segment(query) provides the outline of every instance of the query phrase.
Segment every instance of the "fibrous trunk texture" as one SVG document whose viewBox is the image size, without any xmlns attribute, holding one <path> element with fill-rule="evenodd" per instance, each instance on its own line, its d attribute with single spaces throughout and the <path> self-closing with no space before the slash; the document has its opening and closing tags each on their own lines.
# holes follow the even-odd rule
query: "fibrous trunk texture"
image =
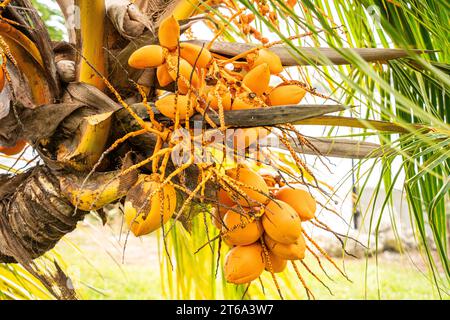
<svg viewBox="0 0 450 320">
<path fill-rule="evenodd" d="M 14 176 L 0 175 L 0 228 L 0 262 L 16 262 L 29 261 L 40 256 L 54 247 L 64 235 L 74 230 L 78 222 L 85 216 L 86 212 L 79 210 L 75 210 L 68 200 L 61 193 L 59 181 L 49 169 L 44 166 L 38 166 L 24 173 Z"/>
</svg>

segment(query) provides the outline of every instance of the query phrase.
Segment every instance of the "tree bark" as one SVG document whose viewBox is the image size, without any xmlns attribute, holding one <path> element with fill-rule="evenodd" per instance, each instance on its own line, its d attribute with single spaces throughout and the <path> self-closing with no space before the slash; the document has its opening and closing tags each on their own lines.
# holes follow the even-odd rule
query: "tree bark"
<svg viewBox="0 0 450 320">
<path fill-rule="evenodd" d="M 62 194 L 59 181 L 52 171 L 45 166 L 37 166 L 24 173 L 13 176 L 0 175 L 1 184 L 0 189 L 0 262 L 6 263 L 31 260 L 36 258 L 53 248 L 64 235 L 74 230 L 78 222 L 84 218 L 86 212 L 75 209 Z"/>
</svg>

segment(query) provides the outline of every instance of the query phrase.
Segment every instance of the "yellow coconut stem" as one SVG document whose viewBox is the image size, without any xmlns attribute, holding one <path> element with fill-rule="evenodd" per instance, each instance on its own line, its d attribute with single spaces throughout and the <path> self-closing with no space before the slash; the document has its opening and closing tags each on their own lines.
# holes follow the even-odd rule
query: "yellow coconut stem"
<svg viewBox="0 0 450 320">
<path fill-rule="evenodd" d="M 62 193 L 71 203 L 74 206 L 83 211 L 98 210 L 106 205 L 114 202 L 123 197 L 125 197 L 130 188 L 132 188 L 138 179 L 138 175 L 136 171 L 133 171 L 126 175 L 120 175 L 120 171 L 115 171 L 111 172 L 106 172 L 94 173 L 86 182 L 84 175 L 69 174 L 63 175 L 59 178 Z"/>
<path fill-rule="evenodd" d="M 75 139 L 70 145 L 60 144 L 57 156 L 58 160 L 78 171 L 84 171 L 92 168 L 100 158 L 104 150 L 108 138 L 111 125 L 111 118 L 112 112 L 86 117 L 83 123 L 80 127 L 79 139 Z"/>
<path fill-rule="evenodd" d="M 105 9 L 105 4 L 103 0 L 77 0 L 76 3 L 79 7 L 80 11 L 81 27 L 81 51 L 84 58 L 81 59 L 78 72 L 78 80 L 92 85 L 101 90 L 105 89 L 105 84 L 101 77 L 92 69 L 95 68 L 98 73 L 105 74 L 106 66 L 105 67 L 104 46 L 104 31 Z"/>
<path fill-rule="evenodd" d="M 200 1 L 196 0 L 181 0 L 175 7 L 172 13 L 175 18 L 175 19 L 180 20 L 189 18 L 195 11 Z"/>
</svg>

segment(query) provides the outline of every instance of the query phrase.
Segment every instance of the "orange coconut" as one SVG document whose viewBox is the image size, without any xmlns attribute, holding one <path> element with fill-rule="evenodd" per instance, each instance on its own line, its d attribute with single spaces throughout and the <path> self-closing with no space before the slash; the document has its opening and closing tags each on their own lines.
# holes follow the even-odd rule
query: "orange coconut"
<svg viewBox="0 0 450 320">
<path fill-rule="evenodd" d="M 298 105 L 304 97 L 307 91 L 301 87 L 297 85 L 282 85 L 271 90 L 268 97 L 268 102 L 270 106 L 287 105 Z"/>
<path fill-rule="evenodd" d="M 238 202 L 241 206 L 248 207 L 255 206 L 269 202 L 268 194 L 269 196 L 269 189 L 264 180 L 259 174 L 250 169 L 241 167 L 239 168 L 231 169 L 227 170 L 227 175 L 236 180 L 244 184 L 249 187 L 241 186 L 240 185 L 240 189 L 245 193 L 246 196 L 238 195 Z"/>
<path fill-rule="evenodd" d="M 235 206 L 235 204 L 228 194 L 224 189 L 220 189 L 217 193 L 218 203 L 218 208 L 216 207 L 214 208 L 215 212 L 212 213 L 212 221 L 215 226 L 219 229 L 221 229 L 223 225 L 223 220 L 225 215 L 231 208 Z"/>
<path fill-rule="evenodd" d="M 145 175 L 141 175 L 136 185 L 130 189 L 126 196 L 124 208 L 125 221 L 135 236 L 140 236 L 148 234 L 159 228 L 171 218 L 176 208 L 176 192 L 173 186 L 167 185 L 161 188 L 160 181 L 153 176 Z"/>
<path fill-rule="evenodd" d="M 231 109 L 234 110 L 239 110 L 254 109 L 259 108 L 262 106 L 252 97 L 250 97 L 248 93 L 245 93 L 238 95 L 233 101 Z"/>
<path fill-rule="evenodd" d="M 302 221 L 307 221 L 314 218 L 317 206 L 315 199 L 311 195 L 307 190 L 299 189 L 295 189 L 287 186 L 282 188 L 276 193 L 275 198 L 279 200 L 283 201 L 287 203 L 295 210 Z"/>
<path fill-rule="evenodd" d="M 206 47 L 202 47 L 194 44 L 188 43 L 180 43 L 180 56 L 187 61 L 192 65 L 198 68 L 206 68 L 212 60 L 212 55 Z"/>
<path fill-rule="evenodd" d="M 232 97 L 230 92 L 228 88 L 224 85 L 220 85 L 217 93 L 221 98 L 222 106 L 224 110 L 231 110 L 232 104 Z M 206 89 L 206 91 L 207 99 L 206 99 L 209 104 L 210 108 L 217 111 L 219 110 L 219 104 L 218 99 L 215 92 L 215 88 L 214 87 L 210 87 Z"/>
<path fill-rule="evenodd" d="M 171 65 L 168 65 L 168 71 L 173 80 L 178 80 L 178 88 L 182 94 L 186 94 L 189 88 L 188 84 L 194 88 L 198 90 L 200 84 L 200 80 L 197 71 L 187 61 L 182 58 L 180 58 L 178 62 L 178 56 L 174 55 L 171 55 L 167 58 Z"/>
<path fill-rule="evenodd" d="M 195 99 L 191 98 L 190 103 L 188 96 L 184 95 L 180 95 L 176 96 L 175 94 L 168 94 L 154 103 L 156 107 L 162 114 L 171 119 L 175 119 L 177 111 L 178 109 L 179 115 L 179 120 L 185 120 L 187 116 L 191 117 L 194 114 L 195 110 L 196 103 Z M 178 101 L 175 106 L 175 100 Z"/>
<path fill-rule="evenodd" d="M 280 58 L 275 53 L 268 49 L 261 49 L 254 53 L 249 55 L 247 59 L 252 69 L 253 68 L 264 63 L 267 63 L 271 74 L 277 74 L 282 73 L 284 69 Z"/>
<path fill-rule="evenodd" d="M 298 238 L 295 243 L 289 244 L 283 244 L 276 241 L 266 234 L 265 233 L 264 240 L 266 245 L 270 252 L 271 252 L 278 257 L 282 259 L 289 260 L 300 260 L 304 259 L 306 250 L 306 246 L 305 241 L 303 235 Z"/>
<path fill-rule="evenodd" d="M 235 284 L 243 284 L 248 283 L 258 278 L 264 270 L 265 265 L 263 255 L 263 249 L 259 243 L 246 246 L 237 246 L 231 249 L 226 256 L 224 267 L 224 274 L 227 282 Z"/>
<path fill-rule="evenodd" d="M 235 206 L 235 203 L 224 189 L 220 189 L 217 193 L 218 200 L 219 204 L 219 210 L 221 211 L 222 215 L 225 215 L 231 208 Z"/>
<path fill-rule="evenodd" d="M 249 245 L 257 241 L 261 237 L 263 233 L 263 229 L 259 221 L 254 220 L 252 221 L 249 215 L 245 213 L 241 213 L 237 212 L 238 208 L 233 209 L 235 210 L 229 210 L 225 215 L 223 220 L 222 233 L 223 234 L 222 238 L 230 245 Z"/>
<path fill-rule="evenodd" d="M 171 76 L 165 63 L 157 68 L 157 76 L 158 82 L 163 89 L 165 87 L 174 81 Z"/>
<path fill-rule="evenodd" d="M 247 148 L 256 142 L 258 142 L 267 137 L 270 133 L 270 131 L 262 127 L 255 127 L 253 128 L 239 128 L 234 131 L 233 139 L 235 150 L 245 149 Z"/>
<path fill-rule="evenodd" d="M 271 271 L 275 273 L 279 273 L 284 271 L 287 265 L 287 260 L 280 257 L 276 255 L 272 252 L 268 250 L 268 258 L 265 254 L 264 256 L 265 266 L 265 270 L 270 272 Z M 270 267 L 269 264 L 269 260 L 270 262 Z"/>
<path fill-rule="evenodd" d="M 268 63 L 262 63 L 251 70 L 244 76 L 243 80 L 243 84 L 247 87 L 253 92 L 258 95 L 262 95 L 269 88 L 270 76 L 270 71 Z"/>
<path fill-rule="evenodd" d="M 136 69 L 141 69 L 157 67 L 162 65 L 165 60 L 164 55 L 164 48 L 158 45 L 149 45 L 142 47 L 132 53 L 127 63 L 132 67 Z"/>
<path fill-rule="evenodd" d="M 158 34 L 160 45 L 172 51 L 177 48 L 180 36 L 180 27 L 178 21 L 172 15 L 162 21 L 159 27 Z"/>
<path fill-rule="evenodd" d="M 297 4 L 297 0 L 287 0 L 286 3 L 289 7 L 293 10 L 296 4 Z"/>
<path fill-rule="evenodd" d="M 301 221 L 295 210 L 285 202 L 278 200 L 274 200 L 269 202 L 265 208 L 265 212 L 262 218 L 262 223 L 267 234 L 272 238 L 278 242 L 286 244 L 294 243 L 302 233 Z"/>
</svg>

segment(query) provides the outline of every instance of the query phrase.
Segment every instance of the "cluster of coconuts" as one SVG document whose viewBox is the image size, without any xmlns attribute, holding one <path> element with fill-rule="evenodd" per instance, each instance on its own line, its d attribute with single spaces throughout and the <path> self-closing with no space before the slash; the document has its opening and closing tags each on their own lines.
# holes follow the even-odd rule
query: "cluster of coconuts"
<svg viewBox="0 0 450 320">
<path fill-rule="evenodd" d="M 223 62 L 227 59 L 216 58 L 206 47 L 190 43 L 179 43 L 180 27 L 175 17 L 171 16 L 162 21 L 158 30 L 159 45 L 146 45 L 133 52 L 128 62 L 131 67 L 139 69 L 157 68 L 156 73 L 159 85 L 164 88 L 177 81 L 178 95 L 171 93 L 163 94 L 155 104 L 158 110 L 168 118 L 175 119 L 177 110 L 181 121 L 193 115 L 200 106 L 203 110 L 212 109 L 218 111 L 222 105 L 223 110 L 237 110 L 257 108 L 264 106 L 297 105 L 307 93 L 299 84 L 283 83 L 275 87 L 270 87 L 271 75 L 280 74 L 284 69 L 280 58 L 273 52 L 265 47 L 249 52 L 245 58 L 247 63 L 234 65 L 233 70 L 228 70 Z M 188 94 L 194 90 L 195 94 Z"/>
<path fill-rule="evenodd" d="M 219 189 L 218 194 L 219 206 L 213 218 L 214 225 L 221 230 L 222 240 L 231 247 L 225 259 L 224 274 L 227 281 L 236 284 L 248 283 L 258 278 L 264 270 L 274 273 L 283 272 L 289 260 L 304 260 L 306 248 L 302 228 L 302 221 L 307 221 L 315 217 L 316 207 L 316 202 L 307 190 L 287 186 L 280 188 L 269 188 L 265 178 L 246 166 L 227 170 L 226 174 L 237 182 L 243 194 L 230 194 L 230 190 Z"/>
</svg>

